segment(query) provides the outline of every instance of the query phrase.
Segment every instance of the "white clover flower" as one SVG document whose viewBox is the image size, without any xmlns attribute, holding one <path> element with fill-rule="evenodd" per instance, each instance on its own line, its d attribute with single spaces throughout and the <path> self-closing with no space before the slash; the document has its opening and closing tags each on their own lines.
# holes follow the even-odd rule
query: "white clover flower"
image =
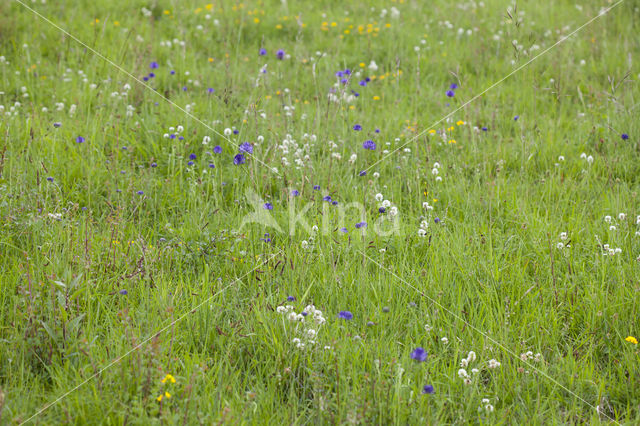
<svg viewBox="0 0 640 426">
<path fill-rule="evenodd" d="M 382 194 L 380 193 L 376 194 L 375 197 L 376 201 L 381 202 L 379 201 L 383 201 L 384 198 Z"/>
<path fill-rule="evenodd" d="M 590 164 L 592 164 L 594 160 L 593 156 L 589 155 L 586 160 L 588 160 L 586 161 Z"/>
<path fill-rule="evenodd" d="M 464 368 L 460 368 L 457 373 L 459 377 L 459 378 L 463 379 L 468 377 L 468 373 L 467 372 Z"/>
<path fill-rule="evenodd" d="M 604 217 L 604 221 L 608 223 L 611 223 L 612 219 L 612 217 L 608 215 Z"/>
<path fill-rule="evenodd" d="M 389 213 L 390 216 L 396 216 L 398 213 L 398 208 L 395 206 L 394 206 L 390 208 Z"/>
<path fill-rule="evenodd" d="M 307 249 L 309 246 L 309 245 L 308 241 L 304 240 L 301 242 L 301 246 L 303 249 Z"/>
<path fill-rule="evenodd" d="M 389 208 L 391 206 L 391 202 L 389 200 L 386 200 L 382 201 L 382 202 L 381 206 L 385 208 Z"/>
<path fill-rule="evenodd" d="M 477 368 L 475 368 L 471 370 L 472 374 L 476 375 L 477 373 L 478 375 L 479 371 Z"/>
<path fill-rule="evenodd" d="M 465 378 L 463 381 L 464 384 L 468 386 L 469 384 L 470 386 L 472 382 L 470 378 Z"/>
<path fill-rule="evenodd" d="M 565 157 L 561 155 L 558 157 L 558 161 L 560 162 L 564 162 L 565 161 Z"/>
<path fill-rule="evenodd" d="M 501 364 L 496 360 L 495 359 L 491 359 L 490 361 L 489 359 L 488 366 L 491 370 L 492 369 L 498 368 Z"/>
<path fill-rule="evenodd" d="M 287 317 L 289 321 L 291 321 L 293 322 L 297 320 L 297 314 L 294 312 L 290 312 Z"/>
<path fill-rule="evenodd" d="M 443 344 L 448 344 L 449 341 L 447 337 L 443 337 L 442 336 L 441 341 Z"/>
<path fill-rule="evenodd" d="M 484 398 L 483 397 L 482 402 L 483 405 L 491 403 L 489 402 L 491 401 L 487 398 Z"/>
<path fill-rule="evenodd" d="M 465 368 L 468 366 L 468 360 L 463 358 L 460 363 L 460 367 Z"/>
<path fill-rule="evenodd" d="M 585 159 L 587 158 L 587 154 L 583 152 L 580 156 L 581 159 Z"/>
<path fill-rule="evenodd" d="M 380 176 L 381 175 L 377 172 L 374 172 L 373 175 L 374 178 L 379 178 Z"/>
<path fill-rule="evenodd" d="M 610 231 L 614 231 L 618 229 L 616 227 L 615 225 L 611 225 L 609 228 Z"/>
<path fill-rule="evenodd" d="M 435 179 L 436 182 L 440 182 L 442 181 L 442 177 L 441 176 L 437 176 Z"/>
<path fill-rule="evenodd" d="M 225 128 L 223 132 L 226 137 L 227 135 L 227 137 L 231 135 L 232 134 L 232 130 L 229 128 Z"/>
<path fill-rule="evenodd" d="M 485 407 L 485 410 L 488 412 L 493 412 L 494 410 L 494 409 L 493 405 L 489 404 L 488 403 Z"/>
<path fill-rule="evenodd" d="M 378 70 L 378 66 L 375 61 L 371 60 L 369 66 L 368 64 L 368 69 L 374 72 Z"/>
<path fill-rule="evenodd" d="M 564 241 L 568 239 L 568 235 L 567 232 L 561 232 L 560 235 L 560 239 Z"/>
<path fill-rule="evenodd" d="M 470 351 L 468 354 L 467 358 L 467 362 L 470 363 L 476 360 L 476 353 L 474 351 Z"/>
<path fill-rule="evenodd" d="M 618 218 L 620 221 L 624 221 L 626 218 L 626 214 L 624 213 L 619 213 Z"/>
<path fill-rule="evenodd" d="M 286 312 L 286 308 L 283 306 L 278 306 L 276 310 L 278 313 L 282 313 Z"/>
<path fill-rule="evenodd" d="M 438 168 L 436 168 L 434 167 L 431 172 L 433 176 L 434 175 L 438 175 L 439 173 L 439 172 Z"/>
<path fill-rule="evenodd" d="M 558 250 L 559 249 L 561 250 L 565 247 L 563 243 L 562 242 L 558 242 L 556 246 Z"/>
<path fill-rule="evenodd" d="M 439 163 L 440 162 L 435 162 L 433 165 L 434 168 L 439 168 L 441 167 Z"/>
<path fill-rule="evenodd" d="M 427 232 L 425 229 L 420 228 L 418 231 L 418 236 L 421 237 L 425 237 Z"/>
</svg>

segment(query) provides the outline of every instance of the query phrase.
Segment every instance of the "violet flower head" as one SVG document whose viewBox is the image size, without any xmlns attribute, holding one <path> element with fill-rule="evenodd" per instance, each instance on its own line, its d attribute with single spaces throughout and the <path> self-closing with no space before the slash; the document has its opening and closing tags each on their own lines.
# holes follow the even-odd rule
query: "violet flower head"
<svg viewBox="0 0 640 426">
<path fill-rule="evenodd" d="M 426 361 L 427 357 L 427 351 L 425 351 L 423 347 L 418 347 L 412 351 L 410 355 L 411 358 L 417 361 L 422 362 Z"/>
</svg>

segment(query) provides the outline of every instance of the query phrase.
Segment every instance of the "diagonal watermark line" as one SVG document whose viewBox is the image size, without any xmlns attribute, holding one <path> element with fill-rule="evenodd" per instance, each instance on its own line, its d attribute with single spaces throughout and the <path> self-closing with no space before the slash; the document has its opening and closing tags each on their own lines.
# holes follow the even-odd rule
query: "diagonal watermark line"
<svg viewBox="0 0 640 426">
<path fill-rule="evenodd" d="M 601 412 L 599 408 L 590 403 L 546 373 L 527 361 L 522 360 L 517 354 L 510 349 L 481 330 L 469 323 L 463 318 L 420 290 L 403 278 L 377 261 L 358 249 L 361 254 L 371 262 L 375 264 L 381 269 L 386 271 L 430 301 L 455 318 L 461 321 L 470 328 L 478 333 L 502 349 L 509 354 L 513 356 L 567 392 L 594 409 L 595 409 L 598 414 L 606 417 L 617 424 L 620 423 L 606 414 Z"/>
<path fill-rule="evenodd" d="M 70 390 L 66 392 L 51 402 L 47 404 L 26 420 L 20 423 L 20 425 L 26 424 L 57 403 L 96 377 L 109 368 L 118 363 L 123 359 L 140 348 L 151 340 L 176 324 L 191 314 L 195 313 L 199 308 L 210 301 L 214 298 L 222 293 L 236 283 L 246 277 L 284 251 L 280 250 L 242 276 L 233 280 L 227 285 L 191 309 L 175 320 L 151 334 L 140 343 L 110 362 L 98 371 Z"/>
<path fill-rule="evenodd" d="M 531 59 L 488 87 L 484 90 L 467 101 L 440 119 L 435 122 L 418 134 L 410 138 L 402 145 L 389 153 L 365 169 L 364 171 L 367 172 L 372 168 L 409 144 L 443 121 L 450 117 L 460 110 L 476 100 L 492 89 L 500 84 L 516 73 L 530 64 L 534 61 L 565 41 L 585 27 L 606 14 L 611 10 L 623 2 L 625 0 L 620 0 L 613 5 L 599 12 L 598 14 L 570 33 L 562 38 L 551 46 L 547 48 Z"/>
<path fill-rule="evenodd" d="M 155 89 L 129 72 L 76 37 L 55 23 L 27 5 L 21 0 L 12 0 L 14 1 L 60 31 L 67 36 L 87 49 L 95 55 L 99 57 L 144 87 L 148 89 L 179 110 L 183 112 L 189 117 L 205 127 L 216 135 L 221 137 L 228 142 L 236 147 L 241 146 L 236 144 L 228 138 L 185 109 L 174 102 L 167 98 Z M 246 152 L 244 153 L 266 167 L 272 172 L 281 177 L 280 173 L 270 166 L 259 159 L 252 154 Z"/>
</svg>

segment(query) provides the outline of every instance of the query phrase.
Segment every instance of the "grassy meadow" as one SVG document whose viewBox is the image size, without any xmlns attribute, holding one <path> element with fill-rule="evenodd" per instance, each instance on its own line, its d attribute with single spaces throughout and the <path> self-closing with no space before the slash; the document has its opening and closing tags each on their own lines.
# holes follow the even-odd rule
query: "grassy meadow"
<svg viewBox="0 0 640 426">
<path fill-rule="evenodd" d="M 640 153 L 640 3 L 635 0 L 514 2 L 499 0 L 244 1 L 144 0 L 5 0 L 0 3 L 0 424 L 204 424 L 640 424 Z"/>
</svg>

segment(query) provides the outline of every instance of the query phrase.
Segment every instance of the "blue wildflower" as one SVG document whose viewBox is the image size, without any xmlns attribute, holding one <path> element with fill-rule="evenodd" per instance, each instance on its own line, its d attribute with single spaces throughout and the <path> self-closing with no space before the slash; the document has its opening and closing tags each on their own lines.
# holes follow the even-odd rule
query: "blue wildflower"
<svg viewBox="0 0 640 426">
<path fill-rule="evenodd" d="M 272 203 L 268 202 L 266 202 L 263 206 L 264 209 L 267 210 L 273 210 L 273 206 Z"/>
<path fill-rule="evenodd" d="M 313 189 L 316 190 L 320 190 L 320 186 L 318 185 L 314 185 Z"/>
<path fill-rule="evenodd" d="M 50 182 L 53 182 L 54 180 L 54 178 L 52 177 L 47 177 L 46 180 Z"/>
<path fill-rule="evenodd" d="M 346 320 L 350 320 L 353 318 L 353 314 L 349 311 L 340 311 L 338 315 L 339 318 Z"/>
<path fill-rule="evenodd" d="M 427 358 L 427 351 L 425 351 L 423 347 L 418 347 L 413 351 L 411 352 L 410 357 L 415 360 L 420 362 L 424 362 Z"/>
<path fill-rule="evenodd" d="M 431 385 L 426 385 L 423 387 L 422 394 L 434 394 L 435 392 L 434 387 Z"/>
<path fill-rule="evenodd" d="M 154 61 L 150 63 L 150 67 L 151 69 L 155 69 L 159 68 L 159 64 L 155 61 Z"/>
<path fill-rule="evenodd" d="M 324 197 L 323 196 L 323 201 L 331 201 L 331 197 L 328 195 Z"/>
<path fill-rule="evenodd" d="M 367 222 L 360 222 L 355 224 L 356 229 L 365 228 L 368 226 Z"/>
<path fill-rule="evenodd" d="M 208 167 L 212 169 L 216 167 L 215 166 L 213 163 L 209 163 Z"/>
<path fill-rule="evenodd" d="M 297 190 L 295 189 L 291 191 L 291 195 L 295 197 L 299 196 L 300 194 L 301 193 Z"/>
<path fill-rule="evenodd" d="M 288 296 L 287 299 L 287 301 L 291 302 L 296 300 L 297 299 L 293 296 Z"/>
<path fill-rule="evenodd" d="M 85 138 L 81 136 L 79 136 L 76 138 L 76 142 L 79 143 L 83 143 L 85 142 Z"/>
<path fill-rule="evenodd" d="M 123 289 L 119 291 L 119 294 L 123 295 L 127 295 L 128 293 L 129 292 L 125 289 Z"/>
<path fill-rule="evenodd" d="M 214 147 L 213 150 L 214 153 L 219 154 L 222 152 L 222 148 L 218 145 Z"/>
<path fill-rule="evenodd" d="M 267 54 L 267 50 L 264 48 L 260 48 L 259 51 L 259 55 L 262 56 L 266 55 Z"/>
<path fill-rule="evenodd" d="M 244 155 L 240 153 L 236 155 L 235 155 L 233 160 L 233 164 L 235 165 L 239 165 L 244 164 L 246 160 Z"/>
<path fill-rule="evenodd" d="M 622 133 L 621 136 L 622 140 L 627 140 L 629 139 L 629 135 L 625 133 Z"/>
<path fill-rule="evenodd" d="M 62 123 L 58 122 L 54 122 L 53 125 L 56 129 L 57 128 L 61 127 Z"/>
<path fill-rule="evenodd" d="M 242 142 L 244 143 L 240 144 L 239 149 L 241 152 L 245 152 L 251 154 L 253 153 L 253 146 L 248 142 Z"/>
<path fill-rule="evenodd" d="M 138 193 L 136 194 L 140 195 L 144 195 L 144 191 L 140 190 L 136 192 Z"/>
<path fill-rule="evenodd" d="M 453 97 L 455 96 L 455 92 L 452 90 L 447 90 L 446 92 L 446 96 L 449 97 Z"/>
<path fill-rule="evenodd" d="M 195 160 L 197 157 L 195 153 L 191 153 L 189 156 L 190 161 L 191 160 Z"/>
<path fill-rule="evenodd" d="M 363 148 L 369 150 L 375 150 L 376 148 L 376 143 L 371 140 L 366 140 L 363 144 Z"/>
<path fill-rule="evenodd" d="M 277 59 L 281 60 L 284 59 L 285 55 L 285 51 L 281 49 L 279 49 L 276 53 L 276 55 Z"/>
<path fill-rule="evenodd" d="M 362 126 L 360 124 L 356 124 L 353 126 L 353 130 L 357 131 L 361 131 L 362 130 Z"/>
<path fill-rule="evenodd" d="M 453 90 L 457 89 L 458 87 L 459 86 L 455 83 L 453 83 L 450 85 L 450 89 Z"/>
</svg>

